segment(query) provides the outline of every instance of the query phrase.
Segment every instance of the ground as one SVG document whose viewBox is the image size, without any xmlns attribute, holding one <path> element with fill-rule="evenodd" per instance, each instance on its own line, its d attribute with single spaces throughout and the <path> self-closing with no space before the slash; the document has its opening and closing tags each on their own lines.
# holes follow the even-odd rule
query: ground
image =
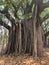
<svg viewBox="0 0 49 65">
<path fill-rule="evenodd" d="M 27 54 L 19 56 L 20 55 L 14 55 L 16 56 L 12 55 L 4 56 L 0 57 L 0 65 L 49 65 L 49 48 L 45 48 L 47 49 L 43 49 L 45 50 L 44 55 L 44 57 L 40 58 L 33 58 L 33 56 L 30 56 Z"/>
</svg>

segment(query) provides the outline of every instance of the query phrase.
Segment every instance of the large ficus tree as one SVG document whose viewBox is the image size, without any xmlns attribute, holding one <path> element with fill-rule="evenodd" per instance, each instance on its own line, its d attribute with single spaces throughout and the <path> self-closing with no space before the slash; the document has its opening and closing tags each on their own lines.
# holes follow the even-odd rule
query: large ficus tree
<svg viewBox="0 0 49 65">
<path fill-rule="evenodd" d="M 49 7 L 49 1 L 47 0 L 46 1 L 42 0 L 0 0 L 2 2 L 0 4 L 3 8 L 0 9 L 0 17 L 1 15 L 0 20 L 0 25 L 1 25 L 8 29 L 9 31 L 9 40 L 6 51 L 7 55 L 9 53 L 13 53 L 14 52 L 19 53 L 19 54 L 23 52 L 24 53 L 29 53 L 36 57 L 38 56 L 42 56 L 43 52 L 43 48 L 42 33 L 41 26 L 42 22 L 43 22 L 49 17 L 48 14 L 42 16 L 42 12 L 46 10 L 44 9 Z M 3 16 L 8 19 L 11 23 L 11 25 L 10 27 L 7 23 L 6 25 L 6 21 L 5 23 L 3 19 L 2 21 Z"/>
</svg>

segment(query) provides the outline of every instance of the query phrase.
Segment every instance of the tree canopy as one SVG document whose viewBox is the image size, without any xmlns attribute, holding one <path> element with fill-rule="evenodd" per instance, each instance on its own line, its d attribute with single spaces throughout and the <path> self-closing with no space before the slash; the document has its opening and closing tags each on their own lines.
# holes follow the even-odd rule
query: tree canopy
<svg viewBox="0 0 49 65">
<path fill-rule="evenodd" d="M 33 11 L 35 7 L 35 1 L 31 0 L 9 0 L 11 1 L 7 0 L 0 0 L 0 19 L 8 20 L 7 19 L 10 21 L 11 21 L 10 18 L 11 17 L 15 22 L 22 20 L 21 21 L 24 19 L 28 19 L 27 20 L 32 18 L 34 16 L 33 12 L 34 13 Z M 41 21 L 45 21 L 45 19 L 49 18 L 49 0 L 39 0 L 41 1 L 38 0 L 39 4 L 40 4 L 40 8 L 41 12 L 40 12 L 39 16 L 41 20 Z M 7 10 L 9 17 L 10 15 L 9 19 L 8 16 L 6 16 L 7 13 L 6 12 Z M 6 20 L 5 23 L 7 22 Z M 2 11 L 2 12 L 1 13 L 1 11 Z M 3 11 L 4 11 L 4 12 L 3 13 Z M 16 18 L 16 21 L 15 20 Z"/>
</svg>

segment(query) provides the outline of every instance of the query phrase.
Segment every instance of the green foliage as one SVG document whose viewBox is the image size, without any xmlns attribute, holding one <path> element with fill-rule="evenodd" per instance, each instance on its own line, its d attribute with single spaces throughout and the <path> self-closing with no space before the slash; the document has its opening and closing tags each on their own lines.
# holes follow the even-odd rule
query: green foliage
<svg viewBox="0 0 49 65">
<path fill-rule="evenodd" d="M 49 19 L 47 19 L 47 21 L 46 19 L 44 23 L 43 21 L 42 28 L 45 35 L 49 30 Z M 41 19 L 42 19 L 46 16 L 49 16 L 49 7 L 47 8 L 43 9 L 45 10 L 40 14 Z"/>
<path fill-rule="evenodd" d="M 31 19 L 33 15 L 33 11 L 34 11 L 35 4 L 33 4 L 33 6 L 32 6 L 32 11 L 26 14 L 23 14 L 24 12 L 23 9 L 26 8 L 27 2 L 28 4 L 31 5 L 32 0 L 0 0 L 0 10 L 3 10 L 5 7 L 8 7 L 10 13 L 13 18 L 16 18 L 14 17 L 14 13 L 15 11 L 14 11 L 14 8 L 11 3 L 13 3 L 17 7 L 19 4 L 21 2 L 22 7 L 19 7 L 18 11 L 17 11 L 17 16 L 18 16 L 19 20 L 23 20 L 23 19 Z M 44 17 L 49 15 L 49 7 L 44 9 L 44 11 L 39 15 L 42 20 Z M 46 22 L 44 23 L 44 25 L 42 25 L 43 29 L 45 33 L 45 27 L 47 30 L 49 29 L 48 26 L 49 24 L 47 25 L 46 22 L 49 23 L 47 19 Z M 48 2 L 49 0 L 43 0 L 43 3 L 45 3 Z M 0 14 L 0 18 L 3 18 L 4 17 L 4 15 Z M 10 3 L 10 1 L 12 2 Z M 7 18 L 5 17 L 5 19 Z M 46 26 L 48 27 L 46 28 Z M 48 28 L 48 29 L 47 28 Z"/>
<path fill-rule="evenodd" d="M 44 17 L 49 15 L 49 7 L 47 8 L 43 9 L 45 10 L 40 14 L 41 19 L 45 18 Z"/>
<path fill-rule="evenodd" d="M 49 0 L 43 0 L 43 3 L 45 3 L 49 1 Z"/>
<path fill-rule="evenodd" d="M 49 30 L 49 19 L 47 19 L 44 23 L 43 21 L 42 28 L 45 35 Z"/>
</svg>

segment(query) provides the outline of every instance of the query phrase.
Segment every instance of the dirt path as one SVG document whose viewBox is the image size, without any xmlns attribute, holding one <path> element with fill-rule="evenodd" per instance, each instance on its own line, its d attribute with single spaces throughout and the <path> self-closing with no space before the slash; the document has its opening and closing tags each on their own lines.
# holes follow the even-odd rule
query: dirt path
<svg viewBox="0 0 49 65">
<path fill-rule="evenodd" d="M 27 55 L 28 54 L 19 56 L 18 55 L 16 56 L 12 55 L 6 56 L 1 57 L 0 60 L 0 65 L 49 65 L 49 49 L 47 47 L 44 52 L 44 54 L 45 56 L 39 59 L 39 58 L 36 59 L 31 56 Z"/>
</svg>

